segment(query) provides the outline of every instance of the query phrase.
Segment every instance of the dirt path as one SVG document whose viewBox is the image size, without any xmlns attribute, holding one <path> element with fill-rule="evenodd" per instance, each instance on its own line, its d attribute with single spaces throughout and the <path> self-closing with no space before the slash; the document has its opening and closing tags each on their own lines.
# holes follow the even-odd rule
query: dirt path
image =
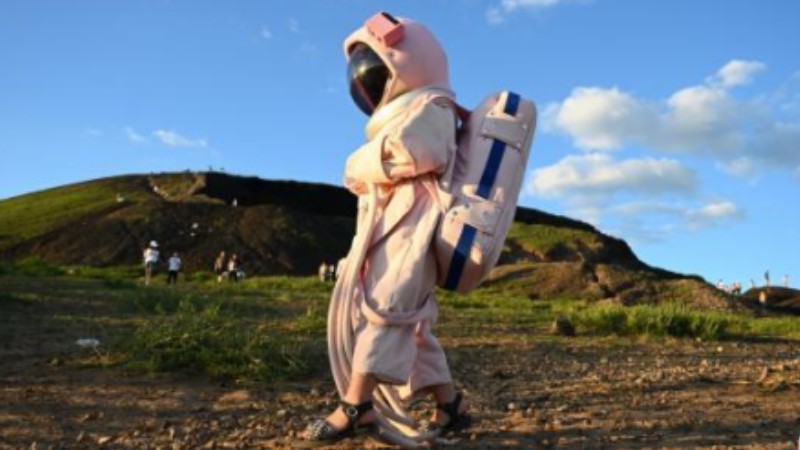
<svg viewBox="0 0 800 450">
<path fill-rule="evenodd" d="M 671 448 L 795 449 L 800 433 L 800 346 L 795 342 L 746 342 L 700 343 L 686 340 L 663 343 L 604 343 L 584 338 L 552 339 L 541 336 L 507 335 L 480 339 L 443 339 L 455 373 L 478 422 L 448 448 L 469 449 L 510 448 L 618 449 Z M 104 302 L 78 296 L 76 291 L 48 302 L 49 314 L 44 316 L 35 302 L 4 302 L 0 322 L 0 448 L 38 449 L 55 448 L 288 448 L 289 439 L 311 420 L 329 411 L 334 403 L 333 385 L 327 377 L 269 386 L 224 386 L 204 380 L 131 374 L 117 368 L 90 366 L 99 357 L 75 345 L 75 337 L 91 333 L 105 340 L 102 331 L 75 319 L 77 310 L 104 308 Z M 333 447 L 343 449 L 374 448 L 379 445 L 370 441 L 350 441 Z"/>
</svg>

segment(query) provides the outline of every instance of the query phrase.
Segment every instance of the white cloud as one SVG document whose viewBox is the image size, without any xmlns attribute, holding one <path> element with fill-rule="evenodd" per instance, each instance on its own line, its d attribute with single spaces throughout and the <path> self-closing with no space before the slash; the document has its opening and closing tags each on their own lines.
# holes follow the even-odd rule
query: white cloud
<svg viewBox="0 0 800 450">
<path fill-rule="evenodd" d="M 176 132 L 169 130 L 157 130 L 152 133 L 159 141 L 165 145 L 172 147 L 197 148 L 207 148 L 208 144 L 207 140 L 202 138 L 198 139 L 190 138 L 181 135 Z"/>
<path fill-rule="evenodd" d="M 145 143 L 149 140 L 144 136 L 135 132 L 131 127 L 126 127 L 124 130 L 126 134 L 127 139 L 131 142 L 136 143 Z"/>
<path fill-rule="evenodd" d="M 617 194 L 630 192 L 651 197 L 669 194 L 688 194 L 695 191 L 697 182 L 694 172 L 674 160 L 645 158 L 614 161 L 608 154 L 594 154 L 585 155 L 570 155 L 553 165 L 534 170 L 528 181 L 528 191 L 535 196 L 564 199 L 568 204 L 586 206 L 604 206 Z"/>
<path fill-rule="evenodd" d="M 708 228 L 714 226 L 719 226 L 730 221 L 744 218 L 744 213 L 733 203 L 729 201 L 720 201 L 707 204 L 699 208 L 687 210 L 685 216 L 687 224 L 690 229 Z"/>
<path fill-rule="evenodd" d="M 579 87 L 572 91 L 571 95 L 559 105 L 550 105 L 545 109 L 544 118 L 548 129 L 558 128 L 565 131 L 572 136 L 577 147 L 588 150 L 613 150 L 621 147 L 626 140 L 634 139 L 639 134 L 652 126 L 653 114 L 646 104 L 615 88 L 610 89 Z"/>
<path fill-rule="evenodd" d="M 707 78 L 706 81 L 712 85 L 716 85 L 727 88 L 743 85 L 751 83 L 754 75 L 766 69 L 765 65 L 758 61 L 735 60 L 730 61 L 717 71 L 714 75 Z"/>
<path fill-rule="evenodd" d="M 262 26 L 259 35 L 265 40 L 269 40 L 273 38 L 273 34 L 269 28 L 265 26 Z"/>
<path fill-rule="evenodd" d="M 719 163 L 719 167 L 725 172 L 738 177 L 753 179 L 756 177 L 756 169 L 754 161 L 747 157 L 740 157 L 732 160 Z"/>
<path fill-rule="evenodd" d="M 652 150 L 669 153 L 677 152 L 712 158 L 728 173 L 752 178 L 758 171 L 768 167 L 783 169 L 800 166 L 800 117 L 784 108 L 787 99 L 793 98 L 793 84 L 787 83 L 773 102 L 766 95 L 747 101 L 738 100 L 729 93 L 728 88 L 751 82 L 754 74 L 765 68 L 761 62 L 733 60 L 707 79 L 707 83 L 680 89 L 664 100 L 653 100 L 636 97 L 617 88 L 578 87 L 562 102 L 548 105 L 543 112 L 543 132 L 559 131 L 568 135 L 576 147 L 589 151 L 609 151 L 622 149 L 630 145 L 642 145 Z"/>
<path fill-rule="evenodd" d="M 630 242 L 643 243 L 656 243 L 666 241 L 676 234 L 683 234 L 713 227 L 720 227 L 729 225 L 735 221 L 742 219 L 747 215 L 732 202 L 727 200 L 716 200 L 689 206 L 683 201 L 679 200 L 672 202 L 666 202 L 634 201 L 613 206 L 604 209 L 604 220 L 615 224 L 609 229 L 609 233 L 622 237 Z"/>
</svg>

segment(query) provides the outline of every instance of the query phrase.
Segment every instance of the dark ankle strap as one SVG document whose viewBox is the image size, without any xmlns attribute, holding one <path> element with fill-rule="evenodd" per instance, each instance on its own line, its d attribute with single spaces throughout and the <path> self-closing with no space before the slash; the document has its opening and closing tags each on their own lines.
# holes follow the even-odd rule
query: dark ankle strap
<svg viewBox="0 0 800 450">
<path fill-rule="evenodd" d="M 455 396 L 454 400 L 448 403 L 437 403 L 437 409 L 441 410 L 447 414 L 451 420 L 459 416 L 459 407 L 461 403 L 462 399 L 462 395 L 459 391 Z"/>
<path fill-rule="evenodd" d="M 347 417 L 349 422 L 354 425 L 357 425 L 360 418 L 363 414 L 373 409 L 373 401 L 366 401 L 362 403 L 358 404 L 353 404 L 343 401 L 340 401 L 340 406 Z"/>
</svg>

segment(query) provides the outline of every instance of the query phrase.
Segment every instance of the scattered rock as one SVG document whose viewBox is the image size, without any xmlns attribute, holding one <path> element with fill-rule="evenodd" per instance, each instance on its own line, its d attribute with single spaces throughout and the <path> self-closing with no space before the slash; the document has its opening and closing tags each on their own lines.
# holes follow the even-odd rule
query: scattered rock
<svg viewBox="0 0 800 450">
<path fill-rule="evenodd" d="M 570 320 L 564 316 L 558 316 L 554 321 L 551 327 L 551 334 L 555 335 L 566 336 L 575 336 L 575 330 L 574 326 Z"/>
</svg>

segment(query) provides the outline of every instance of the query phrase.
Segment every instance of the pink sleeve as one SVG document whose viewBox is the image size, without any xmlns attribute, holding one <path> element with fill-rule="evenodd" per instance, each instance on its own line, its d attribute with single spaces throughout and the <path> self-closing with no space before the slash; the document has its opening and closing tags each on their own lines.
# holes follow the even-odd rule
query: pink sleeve
<svg viewBox="0 0 800 450">
<path fill-rule="evenodd" d="M 451 107 L 435 102 L 425 102 L 417 109 L 410 112 L 408 119 L 389 134 L 384 144 L 383 168 L 388 177 L 393 181 L 398 181 L 403 178 L 414 177 L 432 172 L 440 174 L 445 170 L 449 159 L 455 148 L 455 115 Z"/>
<path fill-rule="evenodd" d="M 422 103 L 410 112 L 405 120 L 384 136 L 372 140 L 363 145 L 347 159 L 345 174 L 345 186 L 357 195 L 366 192 L 366 184 L 392 184 L 406 178 L 414 177 L 431 172 L 438 173 L 444 172 L 449 158 L 455 147 L 455 114 L 449 106 L 435 102 Z"/>
</svg>

